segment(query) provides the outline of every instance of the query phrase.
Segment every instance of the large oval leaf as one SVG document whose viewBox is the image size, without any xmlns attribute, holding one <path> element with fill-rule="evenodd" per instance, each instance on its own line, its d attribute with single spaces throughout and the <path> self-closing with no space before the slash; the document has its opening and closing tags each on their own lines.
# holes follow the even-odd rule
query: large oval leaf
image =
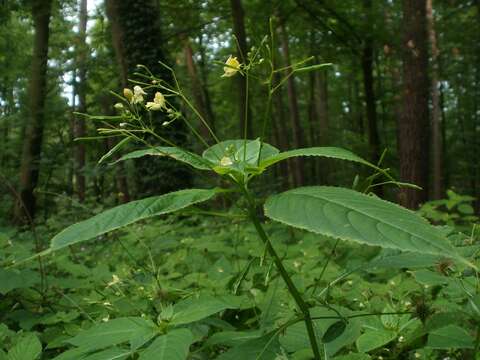
<svg viewBox="0 0 480 360">
<path fill-rule="evenodd" d="M 138 360 L 186 360 L 189 353 L 189 347 L 194 341 L 194 337 L 191 331 L 185 328 L 179 328 L 171 331 L 164 335 L 157 337 L 140 356 Z"/>
<path fill-rule="evenodd" d="M 156 334 L 157 330 L 152 322 L 139 317 L 125 317 L 123 318 L 118 318 L 97 324 L 88 329 L 81 332 L 71 339 L 67 340 L 67 342 L 78 347 L 86 350 L 86 352 L 105 348 L 111 346 L 133 341 L 134 339 L 142 337 L 143 338 L 147 337 L 151 338 Z"/>
<path fill-rule="evenodd" d="M 160 147 L 155 147 L 133 151 L 123 156 L 115 162 L 138 158 L 145 156 L 161 156 L 170 157 L 178 161 L 188 164 L 193 167 L 200 170 L 211 170 L 213 165 L 209 161 L 194 153 L 188 151 L 181 148 L 175 147 Z"/>
<path fill-rule="evenodd" d="M 413 212 L 392 203 L 348 189 L 336 187 L 316 186 L 295 189 L 270 197 L 265 204 L 265 213 L 269 218 L 298 228 L 344 240 L 350 240 L 365 244 L 408 251 L 448 256 L 459 258 L 459 256 L 440 230 L 432 226 L 425 220 Z"/>
<path fill-rule="evenodd" d="M 177 211 L 191 205 L 208 200 L 214 196 L 218 191 L 214 189 L 187 189 L 130 202 L 105 211 L 93 217 L 81 222 L 71 225 L 53 237 L 50 246 L 49 251 L 56 250 L 77 243 L 91 239 L 103 234 L 130 224 L 140 220 Z"/>
<path fill-rule="evenodd" d="M 246 164 L 257 166 L 257 164 L 265 159 L 272 157 L 278 154 L 279 150 L 272 146 L 266 143 L 262 143 L 259 139 L 246 141 L 241 139 L 236 140 L 227 140 L 214 145 L 211 147 L 205 150 L 202 156 L 206 159 L 213 163 L 218 164 L 223 157 L 230 157 L 233 162 L 238 161 L 242 162 L 245 153 Z"/>
<path fill-rule="evenodd" d="M 266 168 L 276 163 L 284 160 L 289 158 L 303 156 L 311 156 L 332 158 L 351 161 L 359 163 L 375 168 L 376 170 L 380 170 L 379 168 L 353 153 L 345 149 L 333 147 L 313 147 L 309 148 L 296 149 L 289 151 L 279 153 L 264 159 L 260 164 L 260 167 Z"/>
</svg>

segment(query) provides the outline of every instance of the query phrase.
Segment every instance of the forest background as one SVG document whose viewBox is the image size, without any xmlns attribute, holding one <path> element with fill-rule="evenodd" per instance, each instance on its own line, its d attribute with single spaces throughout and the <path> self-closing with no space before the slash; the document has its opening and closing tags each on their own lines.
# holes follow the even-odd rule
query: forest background
<svg viewBox="0 0 480 360">
<path fill-rule="evenodd" d="M 480 194 L 479 165 L 476 156 L 480 149 L 478 96 L 480 84 L 479 2 L 463 0 L 427 1 L 313 1 L 104 1 L 2 1 L 0 32 L 0 170 L 2 178 L 1 219 L 22 223 L 26 209 L 34 219 L 39 216 L 45 220 L 65 207 L 86 203 L 104 206 L 167 191 L 206 180 L 192 177 L 186 169 L 167 161 L 157 160 L 154 170 L 142 160 L 113 166 L 97 163 L 101 156 L 115 145 L 115 139 L 73 141 L 77 138 L 94 137 L 99 124 L 88 121 L 75 113 L 115 115 L 115 98 L 108 92 L 128 87 L 138 64 L 146 65 L 158 77 L 169 76 L 157 61 L 163 61 L 174 66 L 180 81 L 199 110 L 222 139 L 240 137 L 245 111 L 252 116 L 248 131 L 251 139 L 260 135 L 260 119 L 265 101 L 261 87 L 252 88 L 245 107 L 245 79 L 238 75 L 235 79 L 221 78 L 222 64 L 230 54 L 240 59 L 268 33 L 268 20 L 272 15 L 276 20 L 278 66 L 286 66 L 309 56 L 315 57 L 312 63 L 333 63 L 320 71 L 291 76 L 285 89 L 274 97 L 273 120 L 266 140 L 283 150 L 305 146 L 343 146 L 376 163 L 382 158 L 382 166 L 391 168 L 397 179 L 419 185 L 424 190 L 395 190 L 387 186 L 376 186 L 376 193 L 415 209 L 427 200 L 444 198 L 446 188 L 478 198 Z M 277 186 L 338 183 L 350 186 L 354 175 L 361 170 L 331 162 L 307 159 L 278 167 L 268 183 Z M 186 148 L 190 147 L 191 136 L 176 129 Z M 200 124 L 197 130 L 206 135 Z"/>
</svg>

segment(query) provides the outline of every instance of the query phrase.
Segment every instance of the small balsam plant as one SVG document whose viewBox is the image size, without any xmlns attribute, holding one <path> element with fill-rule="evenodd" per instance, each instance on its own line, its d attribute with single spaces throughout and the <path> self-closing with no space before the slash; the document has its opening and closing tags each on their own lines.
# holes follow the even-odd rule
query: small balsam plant
<svg viewBox="0 0 480 360">
<path fill-rule="evenodd" d="M 396 183 L 386 171 L 345 149 L 334 147 L 315 147 L 296 149 L 283 152 L 263 141 L 271 116 L 272 97 L 290 76 L 320 69 L 330 64 L 307 65 L 312 57 L 284 68 L 275 68 L 273 26 L 270 21 L 270 36 L 265 36 L 258 48 L 253 48 L 242 61 L 230 56 L 223 65 L 223 79 L 241 76 L 258 79 L 259 75 L 251 76 L 254 69 L 264 70 L 259 83 L 265 87 L 267 99 L 261 135 L 258 139 L 219 139 L 199 112 L 184 94 L 172 69 L 162 63 L 172 74 L 172 84 L 158 78 L 142 65 L 141 81 L 133 81 L 133 89 L 124 89 L 122 94 L 116 94 L 119 101 L 114 107 L 120 113 L 116 116 L 86 116 L 91 119 L 103 121 L 107 126 L 99 129 L 101 136 L 121 136 L 121 141 L 99 160 L 103 163 L 127 143 L 134 141 L 145 147 L 124 155 L 117 162 L 147 156 L 163 156 L 181 162 L 198 171 L 211 172 L 226 180 L 231 186 L 227 188 L 186 189 L 130 202 L 107 210 L 91 218 L 69 226 L 51 239 L 50 247 L 42 255 L 89 240 L 144 219 L 175 212 L 232 192 L 240 194 L 246 204 L 245 215 L 253 225 L 264 248 L 284 282 L 297 308 L 296 316 L 269 335 L 273 338 L 292 324 L 304 322 L 308 335 L 313 359 L 318 360 L 326 356 L 325 345 L 341 335 L 349 321 L 338 313 L 338 320 L 321 335 L 317 331 L 310 310 L 315 305 L 320 305 L 315 294 L 300 293 L 270 239 L 259 216 L 261 212 L 270 220 L 332 238 L 407 252 L 429 254 L 452 258 L 464 263 L 469 263 L 459 256 L 442 231 L 411 211 L 367 193 L 362 193 L 346 188 L 330 186 L 313 186 L 297 188 L 269 196 L 263 204 L 249 186 L 252 179 L 261 175 L 276 163 L 295 157 L 309 156 L 330 158 L 355 162 L 372 168 L 377 174 L 387 177 L 385 183 Z M 94 326 L 68 341 L 77 347 L 64 353 L 59 358 L 94 352 L 124 342 L 130 342 L 130 349 L 110 348 L 111 356 L 127 357 L 139 353 L 139 359 L 186 359 L 194 337 L 187 325 L 237 305 L 224 299 L 211 297 L 192 300 L 176 313 L 168 306 L 155 322 L 141 317 L 118 318 Z M 206 148 L 201 155 L 175 145 L 152 125 L 154 112 L 162 112 L 167 115 L 162 127 L 174 126 L 177 121 L 184 121 L 194 135 Z M 215 143 L 212 147 L 196 130 L 196 125 L 174 106 L 179 100 L 185 104 L 208 131 Z M 279 82 L 274 83 L 274 75 L 287 73 Z M 156 146 L 149 142 L 154 138 L 162 145 Z M 104 334 L 119 333 L 112 340 Z M 264 349 L 254 356 L 261 359 Z M 245 119 L 245 124 L 252 119 Z"/>
</svg>

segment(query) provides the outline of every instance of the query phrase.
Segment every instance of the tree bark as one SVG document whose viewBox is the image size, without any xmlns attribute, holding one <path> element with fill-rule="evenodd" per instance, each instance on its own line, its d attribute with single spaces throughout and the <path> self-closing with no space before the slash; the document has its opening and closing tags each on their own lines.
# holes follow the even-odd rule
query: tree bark
<svg viewBox="0 0 480 360">
<path fill-rule="evenodd" d="M 426 13 L 428 24 L 428 35 L 430 44 L 431 56 L 431 93 L 432 111 L 431 118 L 432 164 L 433 169 L 432 174 L 433 177 L 432 182 L 433 186 L 432 193 L 432 199 L 440 199 L 444 197 L 445 188 L 444 175 L 443 150 L 442 115 L 440 100 L 439 75 L 439 52 L 437 42 L 435 27 L 435 22 L 433 14 L 433 7 L 432 0 L 427 0 L 426 6 Z"/>
<path fill-rule="evenodd" d="M 290 111 L 290 115 L 293 137 L 293 144 L 295 148 L 299 148 L 303 147 L 304 143 L 299 111 L 295 84 L 293 74 L 291 74 L 292 69 L 287 70 L 287 75 L 290 75 L 287 81 L 287 93 Z M 285 64 L 287 67 L 291 65 L 289 49 L 288 36 L 283 20 L 280 24 L 281 45 L 283 53 Z M 302 186 L 304 183 L 304 162 L 302 157 L 299 157 L 293 160 L 295 167 L 294 172 L 295 186 Z"/>
<path fill-rule="evenodd" d="M 155 75 L 168 82 L 172 82 L 172 74 L 160 62 L 169 63 L 164 52 L 160 23 L 160 9 L 157 2 L 149 0 L 106 0 L 106 9 L 112 32 L 112 40 L 120 70 L 121 84 L 128 88 L 128 74 L 133 74 L 137 69 L 138 64 L 144 65 Z M 171 159 L 158 157 L 145 157 L 134 160 L 137 189 L 140 196 L 150 196 L 154 194 L 165 193 L 183 188 L 190 187 L 192 178 L 190 169 L 176 163 L 172 163 Z M 186 143 L 186 134 L 188 130 L 183 122 L 176 122 L 174 127 L 162 127 L 161 125 L 167 118 L 165 112 L 157 112 L 152 115 L 152 126 L 154 131 L 162 132 L 164 136 L 177 145 L 182 146 Z M 145 140 L 154 145 L 158 140 L 152 136 L 146 136 Z M 149 93 L 148 98 L 153 97 L 153 93 Z"/>
<path fill-rule="evenodd" d="M 238 42 L 238 57 L 242 63 L 246 62 L 248 49 L 247 45 L 244 18 L 244 12 L 241 0 L 230 0 L 233 20 L 233 30 Z M 247 81 L 246 77 L 241 76 L 237 76 L 239 91 L 238 97 L 239 99 L 239 120 L 240 136 L 243 137 L 246 124 L 246 132 L 247 138 L 253 138 L 253 133 L 251 123 L 251 112 L 247 97 L 248 96 Z M 247 119 L 247 124 L 244 123 Z"/>
<path fill-rule="evenodd" d="M 272 125 L 278 133 L 278 141 L 277 146 L 281 151 L 285 151 L 289 150 L 289 142 L 286 124 L 285 108 L 283 100 L 283 89 L 279 88 L 275 93 L 272 100 L 275 105 L 272 111 Z M 293 186 L 294 186 L 292 158 L 285 161 L 283 161 L 279 164 L 282 181 L 282 185 L 285 190 Z M 280 80 L 280 77 L 277 72 L 274 80 L 277 84 Z"/>
<path fill-rule="evenodd" d="M 17 201 L 14 211 L 15 217 L 18 222 L 26 222 L 29 218 L 34 219 L 36 208 L 36 198 L 34 192 L 38 184 L 43 136 L 45 113 L 48 50 L 49 38 L 49 27 L 51 11 L 51 0 L 34 0 L 32 3 L 32 14 L 34 26 L 34 44 L 32 61 L 31 66 L 31 75 L 29 87 L 29 113 L 28 122 L 25 129 L 24 140 L 21 163 L 19 193 L 21 203 Z"/>
<path fill-rule="evenodd" d="M 126 88 L 128 85 L 128 66 L 126 56 L 126 52 L 124 44 L 124 39 L 123 30 L 120 21 L 120 16 L 118 7 L 118 3 L 114 0 L 105 0 L 106 11 L 109 21 L 111 30 L 112 40 L 112 44 L 115 52 L 117 63 L 119 68 L 120 76 L 120 80 L 122 88 Z"/>
<path fill-rule="evenodd" d="M 318 126 L 318 134 L 316 137 L 316 142 L 313 146 L 329 146 L 329 125 L 328 102 L 328 82 L 327 71 L 321 71 L 319 72 L 315 72 L 315 104 Z M 328 175 L 330 173 L 328 160 L 318 158 L 320 159 L 315 159 L 316 175 L 319 181 L 326 185 L 329 182 Z"/>
<path fill-rule="evenodd" d="M 374 45 L 372 35 L 373 28 L 370 25 L 364 41 L 361 61 L 362 63 L 363 80 L 366 109 L 366 115 L 368 128 L 369 156 L 370 160 L 373 164 L 377 164 L 380 158 L 380 140 L 378 130 L 377 118 L 376 99 L 374 88 L 373 63 L 374 59 Z M 371 0 L 364 0 L 364 7 L 366 14 L 367 23 L 371 24 L 372 19 L 371 18 L 372 4 Z"/>
<path fill-rule="evenodd" d="M 403 0 L 403 70 L 404 74 L 403 95 L 403 109 L 401 121 L 398 125 L 398 140 L 400 167 L 400 177 L 402 181 L 412 183 L 422 187 L 422 191 L 404 187 L 399 194 L 399 202 L 408 208 L 415 209 L 422 203 L 426 201 L 428 196 L 429 144 L 429 112 L 428 103 L 429 91 L 428 66 L 428 43 L 426 21 L 426 0 Z"/>
<path fill-rule="evenodd" d="M 215 115 L 212 106 L 212 104 L 208 87 L 208 71 L 206 63 L 206 58 L 205 49 L 202 42 L 202 36 L 199 36 L 199 51 L 200 59 L 199 63 L 201 82 L 202 87 L 204 96 L 206 111 L 211 122 L 211 128 L 215 133 Z"/>
<path fill-rule="evenodd" d="M 87 64 L 88 50 L 86 40 L 86 34 L 88 17 L 87 0 L 80 0 L 79 17 L 79 25 L 77 55 L 77 65 L 79 80 L 77 84 L 77 90 L 79 102 L 78 105 L 78 110 L 81 114 L 87 112 L 86 96 L 87 90 Z M 81 141 L 77 141 L 75 144 L 75 162 L 75 187 L 77 196 L 80 203 L 85 202 L 85 189 L 86 183 L 84 171 L 86 160 L 86 153 L 85 144 Z M 86 133 L 85 122 L 84 118 L 75 117 L 74 122 L 74 137 L 79 138 L 84 137 Z"/>
<path fill-rule="evenodd" d="M 190 39 L 187 37 L 184 41 L 184 52 L 187 71 L 191 80 L 191 85 L 194 101 L 195 99 L 195 105 L 199 112 L 207 123 L 211 129 L 212 127 L 212 120 L 209 116 L 204 95 L 203 88 L 200 81 L 198 76 L 196 66 L 193 57 L 193 51 L 190 43 Z M 207 127 L 200 121 L 200 133 L 204 139 L 208 142 L 212 137 Z"/>
<path fill-rule="evenodd" d="M 68 166 L 67 177 L 67 195 L 71 196 L 71 200 L 73 200 L 75 184 L 74 185 L 75 163 L 75 145 L 74 141 L 75 137 L 75 114 L 74 114 L 77 110 L 77 105 L 76 101 L 77 95 L 77 83 L 76 79 L 77 75 L 77 69 L 73 67 L 72 76 L 72 80 L 71 85 L 72 89 L 71 100 L 71 110 L 69 126 L 69 147 L 71 158 L 72 160 Z"/>
</svg>

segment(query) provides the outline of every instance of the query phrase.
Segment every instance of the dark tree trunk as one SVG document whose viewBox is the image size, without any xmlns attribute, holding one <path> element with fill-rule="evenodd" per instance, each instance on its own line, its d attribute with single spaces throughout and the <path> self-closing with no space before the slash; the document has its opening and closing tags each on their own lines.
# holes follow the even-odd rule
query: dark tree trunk
<svg viewBox="0 0 480 360">
<path fill-rule="evenodd" d="M 209 116 L 205 100 L 203 89 L 199 78 L 197 72 L 195 63 L 193 57 L 193 52 L 190 41 L 187 37 L 184 41 L 184 52 L 187 69 L 191 82 L 191 86 L 193 97 L 195 101 L 195 105 L 199 112 L 207 123 L 210 128 L 212 128 L 212 120 Z M 207 127 L 199 120 L 200 126 L 200 133 L 204 139 L 208 142 L 212 137 Z"/>
<path fill-rule="evenodd" d="M 71 87 L 72 85 L 71 104 L 71 110 L 69 128 L 70 147 L 71 157 L 72 161 L 70 163 L 68 167 L 67 178 L 67 192 L 72 198 L 73 201 L 74 190 L 74 186 L 75 162 L 75 145 L 74 141 L 75 137 L 75 114 L 74 114 L 77 110 L 76 97 L 77 99 L 77 83 L 76 79 L 77 75 L 77 69 L 74 68 L 72 72 L 72 80 Z"/>
<path fill-rule="evenodd" d="M 432 193 L 432 199 L 439 199 L 443 198 L 445 194 L 444 177 L 443 152 L 442 114 L 440 100 L 439 77 L 439 53 L 435 29 L 435 23 L 433 15 L 433 11 L 432 0 L 427 0 L 427 4 L 428 36 L 430 41 L 431 57 L 431 93 L 432 109 L 431 120 L 432 154 L 432 165 L 433 169 L 432 173 L 433 177 L 432 182 L 433 186 Z"/>
<path fill-rule="evenodd" d="M 304 143 L 302 129 L 300 119 L 300 115 L 298 105 L 296 89 L 293 75 L 290 75 L 287 81 L 287 92 L 290 111 L 290 115 L 293 137 L 293 144 L 295 148 L 302 148 Z M 280 26 L 281 44 L 286 66 L 291 66 L 289 49 L 288 36 L 284 22 L 281 22 Z M 304 183 L 304 163 L 303 158 L 300 157 L 293 160 L 295 167 L 294 172 L 295 186 L 302 186 Z M 289 69 L 287 75 L 291 73 L 291 69 Z"/>
<path fill-rule="evenodd" d="M 374 88 L 374 78 L 373 74 L 374 66 L 374 45 L 371 33 L 373 30 L 371 26 L 369 26 L 368 33 L 364 40 L 362 56 L 361 62 L 362 62 L 363 81 L 366 107 L 366 114 L 368 129 L 369 157 L 372 163 L 377 164 L 380 157 L 380 140 L 378 130 L 377 118 L 376 99 Z M 367 22 L 371 24 L 372 19 L 371 18 L 372 5 L 371 0 L 364 0 L 364 7 L 367 14 Z M 381 189 L 378 186 L 377 189 Z"/>
<path fill-rule="evenodd" d="M 20 173 L 19 195 L 22 203 L 17 203 L 14 210 L 16 220 L 20 222 L 25 222 L 28 217 L 34 218 L 36 209 L 36 198 L 34 192 L 38 182 L 40 167 L 41 152 L 43 136 L 45 113 L 47 70 L 49 35 L 49 26 L 51 11 L 51 0 L 36 0 L 32 2 L 32 13 L 34 25 L 34 44 L 31 68 L 31 75 L 29 87 L 29 116 L 25 131 Z"/>
<path fill-rule="evenodd" d="M 171 74 L 159 62 L 168 63 L 164 51 L 164 46 L 162 40 L 160 24 L 160 10 L 157 6 L 157 3 L 150 0 L 106 0 L 107 15 L 111 24 L 112 40 L 120 70 L 120 75 L 123 87 L 128 87 L 127 78 L 137 70 L 137 64 L 141 64 L 147 67 L 152 73 L 166 81 L 171 83 Z M 191 183 L 191 173 L 189 169 L 181 165 L 173 163 L 171 159 L 156 157 L 144 157 L 135 160 L 137 189 L 140 195 L 147 196 L 160 193 L 164 193 L 183 188 L 189 187 Z M 186 143 L 186 126 L 181 122 L 177 122 L 175 127 L 164 128 L 160 125 L 167 119 L 163 112 L 156 112 L 152 118 L 153 131 L 162 131 L 163 135 L 171 141 L 181 146 Z M 155 145 L 155 137 L 147 137 L 146 140 Z M 153 98 L 154 93 L 150 93 L 146 98 Z"/>
<path fill-rule="evenodd" d="M 230 0 L 233 20 L 233 30 L 238 42 L 239 49 L 238 57 L 240 62 L 245 63 L 248 51 L 244 19 L 244 12 L 241 0 Z M 251 112 L 247 97 L 248 94 L 247 89 L 247 78 L 238 75 L 237 78 L 239 88 L 239 92 L 238 96 L 239 100 L 239 120 L 240 136 L 243 137 L 245 126 L 247 125 L 247 138 L 253 138 L 253 133 L 251 123 Z M 248 123 L 246 124 L 245 123 L 246 118 Z"/>
<path fill-rule="evenodd" d="M 199 66 L 200 70 L 201 84 L 203 91 L 206 111 L 211 122 L 211 128 L 215 133 L 215 117 L 208 87 L 208 70 L 206 64 L 205 53 L 205 49 L 202 43 L 202 35 L 199 38 L 199 51 L 200 57 Z"/>
<path fill-rule="evenodd" d="M 124 38 L 122 26 L 120 22 L 120 16 L 117 1 L 115 0 L 105 0 L 106 12 L 109 20 L 112 38 L 112 43 L 115 53 L 117 62 L 119 69 L 121 86 L 125 89 L 128 85 L 128 68 L 125 48 L 124 43 Z"/>
<path fill-rule="evenodd" d="M 428 198 L 429 144 L 429 110 L 428 105 L 429 91 L 428 66 L 428 43 L 426 21 L 426 0 L 403 0 L 403 69 L 404 73 L 403 98 L 403 108 L 401 120 L 398 125 L 398 142 L 400 166 L 400 180 L 421 186 L 423 190 L 417 190 L 409 188 L 402 189 L 399 195 L 399 202 L 408 208 L 415 209 Z"/>
<path fill-rule="evenodd" d="M 278 146 L 281 151 L 285 151 L 289 150 L 289 142 L 286 124 L 285 107 L 283 100 L 283 92 L 281 88 L 274 93 L 272 101 L 275 105 L 272 114 L 272 125 L 278 133 Z M 284 189 L 294 186 L 294 181 L 293 176 L 289 176 L 293 173 L 292 159 L 280 162 L 279 166 L 282 179 L 282 185 Z M 275 82 L 279 82 L 280 78 L 278 74 L 275 77 Z"/>
<path fill-rule="evenodd" d="M 326 71 L 322 71 L 320 72 L 316 72 L 315 81 L 315 105 L 318 122 L 318 134 L 316 138 L 317 143 L 313 146 L 325 146 L 329 145 L 329 126 L 328 103 L 328 80 Z M 317 178 L 316 182 L 328 183 L 329 165 L 325 159 L 315 159 L 316 174 Z"/>
<path fill-rule="evenodd" d="M 87 5 L 87 0 L 80 0 L 79 19 L 78 45 L 77 52 L 77 65 L 79 80 L 77 84 L 77 90 L 79 102 L 78 107 L 78 111 L 81 113 L 87 113 L 86 97 L 87 89 L 87 79 L 86 75 L 87 71 L 87 64 L 88 50 L 86 40 L 86 31 L 88 18 Z M 77 141 L 75 144 L 75 186 L 78 199 L 81 204 L 85 199 L 85 189 L 86 183 L 84 171 L 86 160 L 86 153 L 85 144 L 81 141 Z M 74 120 L 74 137 L 79 138 L 84 137 L 86 133 L 85 124 L 85 119 L 76 117 Z"/>
</svg>

